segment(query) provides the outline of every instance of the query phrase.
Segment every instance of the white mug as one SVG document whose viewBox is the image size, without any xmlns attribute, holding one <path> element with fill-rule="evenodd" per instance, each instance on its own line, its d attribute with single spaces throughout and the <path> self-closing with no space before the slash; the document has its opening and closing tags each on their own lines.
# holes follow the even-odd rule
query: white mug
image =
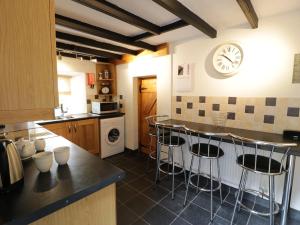
<svg viewBox="0 0 300 225">
<path fill-rule="evenodd" d="M 30 157 L 36 153 L 36 151 L 35 147 L 34 142 L 28 142 L 24 144 L 21 151 L 20 150 L 20 154 L 21 158 L 26 158 Z"/>
<path fill-rule="evenodd" d="M 44 151 L 46 146 L 46 143 L 44 139 L 36 139 L 34 142 L 35 147 L 36 151 L 40 152 L 38 151 Z"/>
</svg>

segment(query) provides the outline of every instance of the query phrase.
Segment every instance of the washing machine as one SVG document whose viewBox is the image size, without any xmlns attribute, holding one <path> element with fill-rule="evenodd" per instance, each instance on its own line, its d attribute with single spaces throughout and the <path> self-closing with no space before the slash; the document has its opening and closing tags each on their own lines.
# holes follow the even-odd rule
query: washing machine
<svg viewBox="0 0 300 225">
<path fill-rule="evenodd" d="M 119 153 L 123 152 L 125 147 L 124 142 L 124 116 L 120 117 L 117 117 L 105 119 L 101 119 L 100 123 L 101 139 L 101 158 L 105 158 Z"/>
</svg>

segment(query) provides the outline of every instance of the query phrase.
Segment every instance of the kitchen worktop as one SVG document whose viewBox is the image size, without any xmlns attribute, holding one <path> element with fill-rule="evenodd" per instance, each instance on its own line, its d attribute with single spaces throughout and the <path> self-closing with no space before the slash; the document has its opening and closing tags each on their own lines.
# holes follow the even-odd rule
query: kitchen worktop
<svg viewBox="0 0 300 225">
<path fill-rule="evenodd" d="M 124 171 L 104 161 L 65 139 L 57 136 L 46 139 L 46 150 L 49 151 L 56 147 L 63 146 L 71 146 L 70 159 L 67 165 L 63 166 L 58 166 L 54 159 L 50 173 L 39 173 L 32 159 L 23 162 L 24 170 L 24 187 L 19 191 L 0 196 L 0 225 L 5 224 L 27 224 L 46 216 L 51 213 L 69 205 L 70 204 L 88 196 L 122 179 L 125 175 Z"/>
<path fill-rule="evenodd" d="M 86 113 L 80 114 L 72 114 L 71 116 L 67 116 L 62 119 L 44 120 L 39 121 L 35 121 L 36 124 L 43 125 L 47 124 L 65 122 L 70 121 L 74 121 L 88 119 L 102 119 L 118 117 L 125 115 L 125 113 L 117 112 L 113 113 L 101 114 Z"/>
<path fill-rule="evenodd" d="M 191 122 L 187 121 L 171 119 L 167 120 L 161 122 L 163 123 L 170 124 L 182 125 L 184 125 L 188 128 L 196 131 L 210 133 L 225 133 L 223 134 L 229 133 L 238 135 L 246 138 L 263 141 L 269 142 L 282 143 L 295 143 L 298 145 L 295 147 L 293 147 L 289 153 L 295 155 L 300 156 L 300 142 L 284 138 L 282 134 L 264 132 L 244 129 L 235 128 L 227 127 L 222 127 L 208 124 Z M 223 141 L 225 142 L 232 143 L 232 142 L 231 138 L 227 137 L 223 137 Z"/>
</svg>

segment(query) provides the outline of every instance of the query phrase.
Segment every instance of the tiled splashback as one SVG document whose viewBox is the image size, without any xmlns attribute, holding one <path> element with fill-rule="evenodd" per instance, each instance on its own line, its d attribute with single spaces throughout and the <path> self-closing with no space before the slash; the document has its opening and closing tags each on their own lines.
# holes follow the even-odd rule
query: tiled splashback
<svg viewBox="0 0 300 225">
<path fill-rule="evenodd" d="M 262 131 L 268 132 L 281 133 L 286 129 L 295 130 L 300 130 L 300 119 L 299 114 L 300 102 L 300 98 L 281 98 L 265 97 L 267 98 L 259 97 L 223 97 L 201 96 L 172 96 L 172 118 L 182 120 L 201 123 L 214 124 L 216 123 L 214 118 L 218 115 L 223 115 L 226 120 L 226 126 L 229 127 L 239 128 Z"/>
</svg>

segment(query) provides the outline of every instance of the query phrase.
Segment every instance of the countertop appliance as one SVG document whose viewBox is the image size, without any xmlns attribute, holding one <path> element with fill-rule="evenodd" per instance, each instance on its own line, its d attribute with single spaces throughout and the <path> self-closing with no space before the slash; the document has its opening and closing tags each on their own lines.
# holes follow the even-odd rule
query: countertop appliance
<svg viewBox="0 0 300 225">
<path fill-rule="evenodd" d="M 23 182 L 24 176 L 23 168 L 20 156 L 16 147 L 12 140 L 7 139 L 3 136 L 1 136 L 0 139 L 0 192 L 2 193 L 9 192 L 21 186 L 22 186 Z"/>
<path fill-rule="evenodd" d="M 98 114 L 102 114 L 109 113 L 119 112 L 119 109 L 118 102 L 107 102 L 93 101 L 92 104 L 92 113 Z"/>
<path fill-rule="evenodd" d="M 100 127 L 101 133 L 101 158 L 104 158 L 123 152 L 125 147 L 124 142 L 124 116 L 112 118 L 105 119 L 101 119 Z"/>
</svg>

